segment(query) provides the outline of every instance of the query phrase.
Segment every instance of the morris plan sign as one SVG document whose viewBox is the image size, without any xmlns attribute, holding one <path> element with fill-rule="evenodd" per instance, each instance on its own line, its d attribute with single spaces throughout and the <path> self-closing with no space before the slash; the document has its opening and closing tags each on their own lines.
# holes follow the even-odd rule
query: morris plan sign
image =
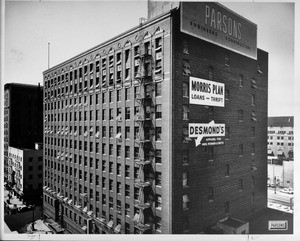
<svg viewBox="0 0 300 241">
<path fill-rule="evenodd" d="M 194 77 L 190 77 L 190 89 L 189 93 L 190 93 L 189 99 L 191 104 L 201 105 L 212 106 L 224 107 L 225 99 L 225 85 L 222 83 L 217 82 L 198 78 Z"/>
</svg>

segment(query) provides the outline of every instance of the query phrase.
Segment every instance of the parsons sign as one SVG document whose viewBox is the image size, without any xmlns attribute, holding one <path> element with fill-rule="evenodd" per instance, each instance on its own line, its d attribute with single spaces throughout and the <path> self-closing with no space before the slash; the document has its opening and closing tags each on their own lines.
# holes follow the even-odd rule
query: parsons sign
<svg viewBox="0 0 300 241">
<path fill-rule="evenodd" d="M 181 5 L 181 31 L 185 33 L 212 43 L 236 52 L 251 58 L 257 59 L 257 25 L 220 4 L 212 2 L 183 2 Z"/>
<path fill-rule="evenodd" d="M 222 83 L 217 82 L 198 78 L 194 77 L 190 77 L 190 97 L 189 95 L 190 104 L 202 105 L 213 106 L 224 107 L 225 99 L 225 85 Z"/>
</svg>

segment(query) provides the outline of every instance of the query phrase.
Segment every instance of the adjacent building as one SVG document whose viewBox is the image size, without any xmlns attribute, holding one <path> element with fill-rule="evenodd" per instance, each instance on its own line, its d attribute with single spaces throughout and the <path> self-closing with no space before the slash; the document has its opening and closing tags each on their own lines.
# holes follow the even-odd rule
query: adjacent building
<svg viewBox="0 0 300 241">
<path fill-rule="evenodd" d="M 213 3 L 166 3 L 149 1 L 149 20 L 141 19 L 138 26 L 45 71 L 44 80 L 44 214 L 59 223 L 71 233 L 144 233 L 161 234 L 200 233 L 207 232 L 221 220 L 237 220 L 247 228 L 238 232 L 248 232 L 247 220 L 253 215 L 267 206 L 267 127 L 268 53 L 256 47 L 256 37 L 257 25 L 219 4 Z"/>
<path fill-rule="evenodd" d="M 268 182 L 270 185 L 275 184 L 282 187 L 293 188 L 294 186 L 294 122 L 294 116 L 281 116 L 279 117 L 269 117 L 268 120 Z"/>
<path fill-rule="evenodd" d="M 274 156 L 280 159 L 284 159 L 293 160 L 294 140 L 294 117 L 292 116 L 283 116 L 279 117 L 269 117 L 268 120 L 268 155 L 270 156 Z"/>
<path fill-rule="evenodd" d="M 13 83 L 5 84 L 4 91 L 4 95 L 5 99 L 4 104 L 4 177 L 5 181 L 12 180 L 12 178 L 8 176 L 9 160 L 9 148 L 26 149 L 35 149 L 35 143 L 39 143 L 43 142 L 43 88 L 39 85 L 32 85 Z M 27 176 L 25 172 L 23 176 Z"/>
<path fill-rule="evenodd" d="M 11 183 L 13 185 L 13 189 L 18 196 L 22 197 L 23 201 L 37 200 L 42 196 L 43 174 L 43 149 L 41 144 L 36 144 L 36 149 L 23 149 L 11 147 L 8 148 L 8 183 Z"/>
</svg>

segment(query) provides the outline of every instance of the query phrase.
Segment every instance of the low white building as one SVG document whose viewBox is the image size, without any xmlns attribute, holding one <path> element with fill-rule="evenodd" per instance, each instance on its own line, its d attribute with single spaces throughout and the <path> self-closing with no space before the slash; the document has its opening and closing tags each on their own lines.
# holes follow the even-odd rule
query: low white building
<svg viewBox="0 0 300 241">
<path fill-rule="evenodd" d="M 281 187 L 292 188 L 294 187 L 294 162 L 292 161 L 282 161 L 282 165 L 275 164 L 277 159 L 277 158 L 268 157 L 268 184 L 273 184 L 277 183 L 277 185 Z"/>
<path fill-rule="evenodd" d="M 8 183 L 12 188 L 15 193 L 20 197 L 26 198 L 28 196 L 42 195 L 43 171 L 43 150 L 41 145 L 37 144 L 35 149 L 23 149 L 11 147 L 8 148 Z"/>
</svg>

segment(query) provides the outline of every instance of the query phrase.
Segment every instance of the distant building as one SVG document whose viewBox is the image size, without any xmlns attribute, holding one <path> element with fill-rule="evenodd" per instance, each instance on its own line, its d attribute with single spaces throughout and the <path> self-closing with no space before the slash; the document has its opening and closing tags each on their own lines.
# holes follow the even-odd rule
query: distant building
<svg viewBox="0 0 300 241">
<path fill-rule="evenodd" d="M 294 155 L 294 116 L 282 116 L 280 117 L 268 117 L 268 155 L 277 157 L 280 161 L 285 160 L 289 160 L 293 161 Z"/>
<path fill-rule="evenodd" d="M 10 184 L 11 177 L 8 177 L 9 159 L 9 148 L 24 149 L 35 149 L 35 142 L 43 142 L 43 92 L 43 88 L 38 85 L 32 85 L 13 83 L 5 84 L 4 91 L 5 100 L 4 101 L 4 179 Z"/>
<path fill-rule="evenodd" d="M 149 1 L 149 11 L 155 11 L 149 20 L 143 21 L 136 27 L 49 69 L 44 71 L 44 114 L 45 118 L 44 133 L 44 214 L 58 222 L 71 233 L 144 233 L 161 234 L 200 233 L 229 216 L 246 224 L 250 217 L 267 206 L 267 107 L 268 85 L 268 53 L 256 48 L 256 25 L 219 4 L 199 2 L 184 2 L 173 5 Z M 223 13 L 224 31 L 212 18 Z M 211 17 L 210 23 L 200 19 L 206 11 Z"/>
<path fill-rule="evenodd" d="M 13 186 L 13 190 L 17 196 L 22 197 L 23 201 L 36 200 L 42 196 L 43 174 L 43 149 L 41 144 L 37 144 L 35 149 L 22 149 L 11 147 L 9 147 L 8 152 L 8 182 Z"/>
<path fill-rule="evenodd" d="M 276 184 L 281 187 L 294 187 L 294 116 L 281 116 L 279 117 L 269 117 L 268 120 L 268 183 L 272 185 Z"/>
</svg>

